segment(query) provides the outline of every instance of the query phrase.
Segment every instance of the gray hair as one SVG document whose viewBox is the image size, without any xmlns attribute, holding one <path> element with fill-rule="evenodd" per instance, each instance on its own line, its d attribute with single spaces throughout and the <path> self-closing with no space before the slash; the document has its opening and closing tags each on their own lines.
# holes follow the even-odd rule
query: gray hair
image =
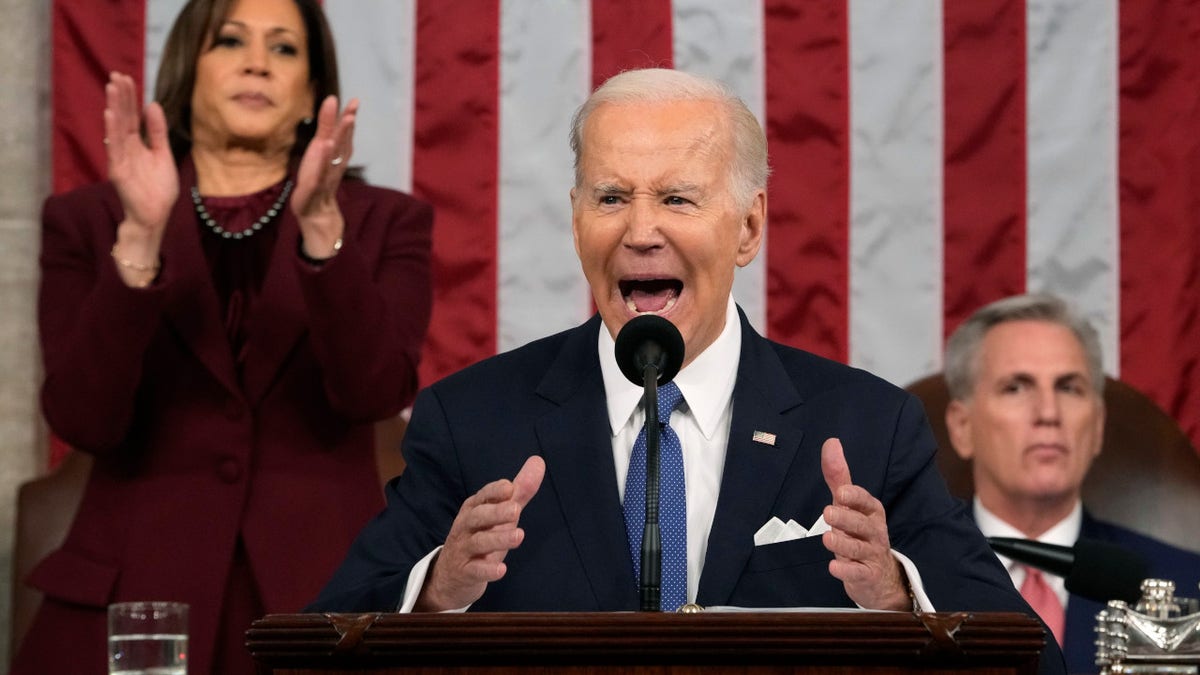
<svg viewBox="0 0 1200 675">
<path fill-rule="evenodd" d="M 1054 323 L 1069 329 L 1079 341 L 1083 348 L 1092 385 L 1097 394 L 1102 396 L 1105 380 L 1102 364 L 1102 354 L 1098 334 L 1088 321 L 1073 311 L 1063 300 L 1048 294 L 1029 294 L 1008 297 L 985 306 L 975 312 L 955 330 L 946 344 L 944 373 L 951 400 L 969 400 L 974 389 L 981 345 L 989 329 L 1003 323 L 1028 320 Z"/>
<path fill-rule="evenodd" d="M 769 172 L 766 137 L 757 119 L 740 98 L 721 82 L 671 69 L 651 68 L 625 71 L 610 78 L 594 91 L 573 116 L 570 131 L 570 146 L 574 154 L 575 187 L 581 187 L 581 159 L 583 152 L 582 130 L 589 116 L 601 105 L 607 103 L 647 103 L 681 101 L 712 101 L 724 105 L 732 126 L 733 164 L 730 168 L 730 189 L 739 205 L 748 206 L 756 190 L 766 189 Z"/>
</svg>

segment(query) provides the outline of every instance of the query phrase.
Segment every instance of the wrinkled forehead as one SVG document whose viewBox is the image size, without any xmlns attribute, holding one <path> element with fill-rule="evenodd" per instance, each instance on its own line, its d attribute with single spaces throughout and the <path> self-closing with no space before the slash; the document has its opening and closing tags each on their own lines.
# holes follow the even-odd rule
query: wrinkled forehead
<svg viewBox="0 0 1200 675">
<path fill-rule="evenodd" d="M 640 172 L 661 171 L 668 168 L 675 172 L 700 172 L 727 165 L 731 159 L 732 147 L 729 124 L 716 102 L 686 100 L 655 102 L 607 102 L 599 105 L 587 119 L 582 129 L 580 167 L 590 180 L 603 179 L 606 173 L 631 171 Z"/>
</svg>

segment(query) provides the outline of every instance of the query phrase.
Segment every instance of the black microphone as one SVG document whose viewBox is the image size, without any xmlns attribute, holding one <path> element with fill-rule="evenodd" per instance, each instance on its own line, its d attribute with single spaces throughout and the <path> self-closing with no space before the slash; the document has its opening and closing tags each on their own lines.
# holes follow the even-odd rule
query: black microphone
<svg viewBox="0 0 1200 675">
<path fill-rule="evenodd" d="M 660 430 L 657 401 L 657 385 L 669 383 L 680 369 L 684 356 L 684 344 L 681 334 L 671 322 L 656 315 L 641 315 L 625 323 L 615 339 L 615 357 L 622 373 L 633 383 L 644 387 L 646 448 L 645 518 L 641 548 L 640 611 L 661 611 L 661 537 L 659 513 L 660 469 L 659 434 Z"/>
<path fill-rule="evenodd" d="M 989 537 L 987 542 L 995 552 L 1017 561 L 1064 578 L 1065 588 L 1072 593 L 1102 603 L 1117 599 L 1135 604 L 1141 597 L 1141 584 L 1148 574 L 1147 563 L 1139 555 L 1113 544 L 1091 539 L 1079 538 L 1074 546 L 1064 546 L 1017 538 Z"/>
</svg>

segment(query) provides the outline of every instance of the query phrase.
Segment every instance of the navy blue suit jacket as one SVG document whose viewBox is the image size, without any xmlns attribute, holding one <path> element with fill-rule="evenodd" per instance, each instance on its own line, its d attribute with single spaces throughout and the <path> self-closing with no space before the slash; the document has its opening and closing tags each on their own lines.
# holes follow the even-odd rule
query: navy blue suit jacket
<svg viewBox="0 0 1200 675">
<path fill-rule="evenodd" d="M 1177 595 L 1184 597 L 1195 598 L 1200 580 L 1200 555 L 1174 547 L 1131 530 L 1094 518 L 1085 509 L 1079 537 L 1108 542 L 1140 555 L 1147 564 L 1149 577 L 1175 581 Z M 1069 673 L 1095 673 L 1100 670 L 1095 664 L 1095 636 L 1096 614 L 1105 608 L 1103 604 L 1071 593 L 1068 598 L 1063 649 Z"/>
<path fill-rule="evenodd" d="M 472 605 L 472 611 L 635 611 L 638 601 L 615 474 L 605 396 L 597 352 L 598 315 L 581 326 L 484 361 L 432 385 L 419 394 L 403 444 L 408 468 L 387 486 L 388 507 L 360 533 L 346 560 L 310 611 L 375 611 L 396 609 L 412 565 L 443 542 L 463 501 L 490 481 L 514 476 L 530 454 L 545 458 L 547 477 L 520 517 L 525 541 L 505 558 L 509 570 Z M 820 449 L 827 437 L 841 438 L 853 481 L 880 499 L 886 510 L 892 547 L 912 559 L 921 572 L 926 591 L 938 610 L 1029 611 L 960 501 L 950 496 L 933 462 L 936 444 L 918 399 L 871 374 L 765 340 L 742 318 L 742 350 L 733 397 L 733 416 L 722 481 L 696 600 L 700 605 L 853 607 L 842 583 L 827 572 L 831 556 L 818 537 L 755 547 L 752 535 L 773 516 L 810 526 L 832 500 L 820 468 Z M 1044 672 L 1062 672 L 1057 647 L 1049 647 Z M 774 447 L 751 440 L 755 430 L 776 434 Z"/>
</svg>

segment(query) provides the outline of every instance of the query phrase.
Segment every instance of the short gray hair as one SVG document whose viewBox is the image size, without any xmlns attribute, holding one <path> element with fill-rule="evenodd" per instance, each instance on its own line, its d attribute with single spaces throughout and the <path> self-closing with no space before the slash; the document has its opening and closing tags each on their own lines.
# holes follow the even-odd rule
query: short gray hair
<svg viewBox="0 0 1200 675">
<path fill-rule="evenodd" d="M 999 324 L 1025 320 L 1051 322 L 1067 328 L 1073 333 L 1083 347 L 1093 388 L 1102 397 L 1105 381 L 1102 363 L 1102 354 L 1098 334 L 1088 321 L 1074 311 L 1060 298 L 1047 294 L 1027 294 L 1008 297 L 985 306 L 975 312 L 955 330 L 946 344 L 944 373 L 951 400 L 969 400 L 974 389 L 981 345 L 988 331 Z"/>
<path fill-rule="evenodd" d="M 573 116 L 570 131 L 570 146 L 574 154 L 575 187 L 581 187 L 581 159 L 583 151 L 582 130 L 589 116 L 601 105 L 607 103 L 644 103 L 682 101 L 712 101 L 723 105 L 732 126 L 733 164 L 730 168 L 730 188 L 739 205 L 748 206 L 756 190 L 765 190 L 770 172 L 765 134 L 757 119 L 740 98 L 719 81 L 670 69 L 650 68 L 625 71 L 610 78 L 594 91 Z"/>
</svg>

